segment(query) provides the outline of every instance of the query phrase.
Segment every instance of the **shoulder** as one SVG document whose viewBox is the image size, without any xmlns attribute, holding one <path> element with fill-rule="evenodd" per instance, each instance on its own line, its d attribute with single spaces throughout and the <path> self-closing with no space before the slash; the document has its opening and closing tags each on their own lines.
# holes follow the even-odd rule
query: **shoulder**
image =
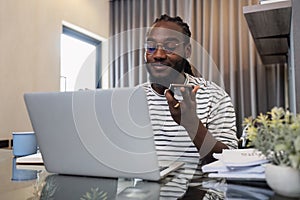
<svg viewBox="0 0 300 200">
<path fill-rule="evenodd" d="M 147 97 L 149 97 L 147 98 L 151 97 L 156 95 L 153 93 L 152 87 L 151 89 L 151 84 L 148 82 L 144 82 L 146 83 L 143 83 L 137 86 L 143 88 L 145 92 Z"/>
<path fill-rule="evenodd" d="M 151 84 L 148 82 L 144 82 L 146 83 L 143 83 L 137 86 L 142 88 L 146 91 L 152 90 L 151 89 Z"/>
<path fill-rule="evenodd" d="M 204 78 L 200 77 L 195 77 L 191 75 L 186 73 L 186 75 L 185 73 L 187 80 L 188 78 L 188 84 L 197 85 L 201 85 L 199 86 L 203 85 L 206 85 L 207 83 L 207 82 Z"/>
<path fill-rule="evenodd" d="M 194 85 L 199 85 L 200 87 L 200 91 L 201 91 L 213 94 L 214 93 L 216 93 L 220 95 L 224 95 L 227 96 L 227 94 L 224 89 L 215 83 L 211 81 L 208 81 L 201 77 L 195 77 L 188 74 L 186 74 L 188 79 L 188 83 Z"/>
</svg>

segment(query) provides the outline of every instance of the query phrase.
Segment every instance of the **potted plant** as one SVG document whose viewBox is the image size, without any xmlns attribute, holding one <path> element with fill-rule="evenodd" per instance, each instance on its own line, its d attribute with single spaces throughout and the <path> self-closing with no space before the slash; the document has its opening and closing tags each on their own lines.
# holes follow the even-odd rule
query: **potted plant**
<svg viewBox="0 0 300 200">
<path fill-rule="evenodd" d="M 244 119 L 244 124 L 247 128 L 247 138 L 249 142 L 248 146 L 252 146 L 262 152 L 270 162 L 265 168 L 266 180 L 269 186 L 277 193 L 285 196 L 294 197 L 300 197 L 300 114 L 296 115 L 284 110 L 283 108 L 274 107 L 271 111 L 266 114 L 260 114 L 257 118 L 253 119 L 250 117 Z"/>
</svg>

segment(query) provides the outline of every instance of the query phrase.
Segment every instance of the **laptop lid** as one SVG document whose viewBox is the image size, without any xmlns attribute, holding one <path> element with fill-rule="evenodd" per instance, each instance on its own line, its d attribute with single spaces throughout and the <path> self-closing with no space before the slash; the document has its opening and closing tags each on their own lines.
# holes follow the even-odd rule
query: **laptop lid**
<svg viewBox="0 0 300 200">
<path fill-rule="evenodd" d="M 66 92 L 34 93 L 28 93 L 24 95 L 26 105 L 32 125 L 37 137 L 38 144 L 40 148 L 47 171 L 54 173 L 65 174 L 94 176 L 109 177 L 119 177 L 140 178 L 150 180 L 158 180 L 161 178 L 159 168 L 154 142 L 152 129 L 145 92 L 140 86 L 135 88 L 122 88 L 101 90 Z"/>
</svg>

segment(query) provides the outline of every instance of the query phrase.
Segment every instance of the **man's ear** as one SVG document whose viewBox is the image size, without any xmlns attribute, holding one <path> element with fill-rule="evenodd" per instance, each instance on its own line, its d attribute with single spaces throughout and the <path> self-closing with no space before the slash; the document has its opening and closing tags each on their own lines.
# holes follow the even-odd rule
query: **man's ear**
<svg viewBox="0 0 300 200">
<path fill-rule="evenodd" d="M 145 63 L 147 63 L 147 59 L 146 52 L 144 52 L 144 59 Z"/>
<path fill-rule="evenodd" d="M 191 53 L 192 49 L 191 48 L 191 44 L 190 43 L 186 45 L 185 48 L 185 58 L 190 58 L 191 57 Z"/>
</svg>

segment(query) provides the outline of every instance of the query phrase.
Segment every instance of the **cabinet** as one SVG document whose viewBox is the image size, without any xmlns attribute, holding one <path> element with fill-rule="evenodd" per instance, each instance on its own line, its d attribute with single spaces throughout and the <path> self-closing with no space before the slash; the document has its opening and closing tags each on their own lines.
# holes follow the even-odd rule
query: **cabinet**
<svg viewBox="0 0 300 200">
<path fill-rule="evenodd" d="M 257 49 L 261 57 L 262 62 L 267 65 L 267 64 L 286 63 L 288 60 L 289 44 L 289 40 L 291 21 L 291 1 L 287 0 L 282 2 L 265 4 L 257 5 L 247 6 L 243 8 L 243 12 L 254 40 Z"/>
<path fill-rule="evenodd" d="M 288 63 L 288 95 L 289 103 L 288 108 L 295 113 L 300 113 L 300 39 L 300 0 L 287 0 L 282 2 L 259 5 L 247 6 L 242 9 L 257 48 L 262 60 L 263 64 L 267 65 L 269 64 Z"/>
</svg>

